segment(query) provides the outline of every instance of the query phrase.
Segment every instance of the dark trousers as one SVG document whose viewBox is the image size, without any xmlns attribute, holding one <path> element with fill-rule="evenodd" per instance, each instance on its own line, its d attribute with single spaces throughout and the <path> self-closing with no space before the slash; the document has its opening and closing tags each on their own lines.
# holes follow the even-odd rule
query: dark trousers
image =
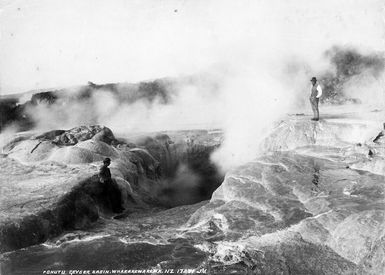
<svg viewBox="0 0 385 275">
<path fill-rule="evenodd" d="M 318 109 L 319 102 L 319 98 L 314 97 L 310 97 L 310 101 L 314 117 L 314 118 L 319 119 L 319 107 Z"/>
</svg>

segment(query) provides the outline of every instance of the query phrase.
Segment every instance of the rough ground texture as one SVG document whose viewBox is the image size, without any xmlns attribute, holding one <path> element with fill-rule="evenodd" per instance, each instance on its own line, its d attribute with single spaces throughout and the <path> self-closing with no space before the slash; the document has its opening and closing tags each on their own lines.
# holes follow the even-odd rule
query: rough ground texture
<svg viewBox="0 0 385 275">
<path fill-rule="evenodd" d="M 202 239 L 201 249 L 212 254 L 211 260 L 224 263 L 229 267 L 259 274 L 381 274 L 385 272 L 384 250 L 385 244 L 385 206 L 384 193 L 385 179 L 384 175 L 385 155 L 383 151 L 385 143 L 379 142 L 374 143 L 372 135 L 381 130 L 380 125 L 376 127 L 364 120 L 328 119 L 315 123 L 303 118 L 291 118 L 279 124 L 264 144 L 269 153 L 265 154 L 254 161 L 236 168 L 228 172 L 223 183 L 214 193 L 210 202 L 194 213 L 188 222 L 188 226 L 199 232 L 207 232 L 207 235 L 185 232 Z M 205 241 L 209 238 L 216 241 L 217 246 Z M 361 138 L 361 144 L 356 143 Z M 370 150 L 376 153 L 370 155 Z"/>
<path fill-rule="evenodd" d="M 291 116 L 277 124 L 261 148 L 261 155 L 253 161 L 228 171 L 220 187 L 215 190 L 210 200 L 190 205 L 180 205 L 184 202 L 192 203 L 183 191 L 197 195 L 214 190 L 215 183 L 207 190 L 201 183 L 217 182 L 217 177 L 208 162 L 196 160 L 206 158 L 218 143 L 208 141 L 221 141 L 220 134 L 213 132 L 168 134 L 128 141 L 116 140 L 109 144 L 92 139 L 79 142 L 74 145 L 46 145 L 41 148 L 38 165 L 35 160 L 27 165 L 19 162 L 36 144 L 33 137 L 21 138 L 5 158 L 14 171 L 30 171 L 31 180 L 28 184 L 23 172 L 15 173 L 28 191 L 23 193 L 25 198 L 38 189 L 37 179 L 43 178 L 41 170 L 51 164 L 61 167 L 63 175 L 72 169 L 79 169 L 79 174 L 96 171 L 95 156 L 113 156 L 112 174 L 123 181 L 122 190 L 126 190 L 126 206 L 133 211 L 124 212 L 118 219 L 112 219 L 102 211 L 103 202 L 98 202 L 97 190 L 74 192 L 93 181 L 89 179 L 69 186 L 63 183 L 47 182 L 44 189 L 35 192 L 48 199 L 48 185 L 63 191 L 61 195 L 46 204 L 54 211 L 63 199 L 80 194 L 88 195 L 71 209 L 83 209 L 65 231 L 39 240 L 46 240 L 43 244 L 3 253 L 1 261 L 1 270 L 6 274 L 28 273 L 37 274 L 44 269 L 98 268 L 102 269 L 165 268 L 204 268 L 210 274 L 385 274 L 385 230 L 384 222 L 385 210 L 384 189 L 385 143 L 380 140 L 372 142 L 382 129 L 382 123 L 352 114 L 338 116 L 326 114 L 320 122 L 311 122 L 307 116 Z M 15 203 L 16 199 L 9 198 L 7 211 L 26 220 L 41 209 L 36 194 L 26 211 Z M 19 201 L 13 180 L 2 194 L 14 194 Z M 7 227 L 13 215 L 4 214 L 2 219 Z M 96 210 L 88 205 L 86 197 L 95 201 Z M 67 155 L 55 152 L 68 149 Z M 72 172 L 68 176 L 76 177 L 77 173 Z M 178 199 L 182 200 L 176 205 L 171 205 Z M 165 206 L 175 206 L 166 211 Z M 195 142 L 185 138 L 189 135 Z"/>
<path fill-rule="evenodd" d="M 72 230 L 89 228 L 101 216 L 112 216 L 111 200 L 102 187 L 97 176 L 98 168 L 105 157 L 110 157 L 112 161 L 111 169 L 113 180 L 118 186 L 125 209 L 130 211 L 143 210 L 153 207 L 167 207 L 199 202 L 210 197 L 212 192 L 219 186 L 223 178 L 209 159 L 210 154 L 218 144 L 193 144 L 182 141 L 175 143 L 165 134 L 152 137 L 140 138 L 137 145 L 129 142 L 117 141 L 109 128 L 97 126 L 83 126 L 67 130 L 57 130 L 37 135 L 26 135 L 14 139 L 3 148 L 1 170 L 10 172 L 1 174 L 0 235 L 0 252 L 8 251 L 40 243 L 67 230 Z M 189 196 L 184 195 L 188 192 Z"/>
</svg>

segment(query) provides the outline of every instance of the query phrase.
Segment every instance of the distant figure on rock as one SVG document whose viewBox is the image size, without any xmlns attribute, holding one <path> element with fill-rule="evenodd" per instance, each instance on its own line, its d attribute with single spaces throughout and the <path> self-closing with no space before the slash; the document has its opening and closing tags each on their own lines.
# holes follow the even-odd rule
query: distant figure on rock
<svg viewBox="0 0 385 275">
<path fill-rule="evenodd" d="M 112 210 L 113 212 L 120 213 L 125 209 L 122 207 L 121 192 L 116 182 L 112 179 L 110 170 L 108 167 L 111 163 L 111 159 L 106 157 L 103 161 L 103 165 L 101 167 L 99 171 L 99 180 L 102 185 L 103 190 L 103 194 L 106 196 L 106 200 L 108 204 L 108 205 Z"/>
<path fill-rule="evenodd" d="M 311 80 L 312 85 L 311 86 L 311 90 L 310 101 L 313 112 L 313 116 L 312 120 L 314 121 L 318 121 L 319 119 L 319 109 L 318 104 L 319 106 L 319 100 L 322 94 L 322 89 L 320 85 L 318 83 L 316 77 L 312 77 Z"/>
<path fill-rule="evenodd" d="M 111 173 L 109 168 L 108 167 L 111 163 L 111 159 L 109 158 L 105 158 L 103 161 L 103 165 L 101 167 L 99 171 L 99 178 L 101 183 L 104 183 L 111 180 Z"/>
</svg>

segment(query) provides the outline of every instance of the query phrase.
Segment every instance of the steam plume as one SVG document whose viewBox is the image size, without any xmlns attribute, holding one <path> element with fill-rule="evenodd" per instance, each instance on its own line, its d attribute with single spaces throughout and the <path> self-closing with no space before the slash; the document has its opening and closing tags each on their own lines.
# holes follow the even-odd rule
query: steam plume
<svg viewBox="0 0 385 275">
<path fill-rule="evenodd" d="M 383 60 L 380 55 L 373 55 L 384 48 L 383 2 L 378 0 L 328 1 L 214 1 L 184 1 L 183 5 L 175 1 L 153 2 L 117 1 L 107 7 L 104 1 L 66 1 L 62 10 L 58 8 L 58 2 L 24 2 L 20 12 L 26 20 L 20 21 L 14 14 L 18 7 L 11 5 L 3 11 L 2 26 L 4 32 L 16 34 L 2 37 L 1 72 L 2 90 L 19 85 L 22 89 L 76 85 L 90 80 L 99 83 L 128 81 L 132 83 L 147 79 L 155 79 L 167 76 L 204 75 L 202 82 L 187 81 L 182 85 L 165 85 L 166 97 L 155 97 L 151 100 L 138 96 L 130 101 L 110 87 L 90 83 L 90 95 L 83 100 L 66 104 L 64 99 L 58 100 L 52 105 L 31 106 L 30 113 L 41 128 L 60 128 L 92 123 L 104 124 L 118 133 L 190 128 L 223 128 L 225 135 L 224 145 L 212 157 L 220 166 L 230 167 L 255 158 L 258 141 L 266 135 L 273 122 L 289 112 L 310 112 L 307 99 L 310 76 L 316 75 L 325 80 L 325 93 L 333 93 L 341 87 L 345 95 L 351 96 L 383 93 L 381 86 Z M 325 58 L 324 52 L 335 45 L 342 47 L 332 49 Z M 354 63 L 346 63 L 348 56 L 353 56 Z M 352 65 L 355 69 L 351 72 L 344 70 Z M 65 17 L 71 13 L 71 21 Z M 331 76 L 322 76 L 329 71 Z M 334 82 L 333 90 L 329 83 Z"/>
</svg>

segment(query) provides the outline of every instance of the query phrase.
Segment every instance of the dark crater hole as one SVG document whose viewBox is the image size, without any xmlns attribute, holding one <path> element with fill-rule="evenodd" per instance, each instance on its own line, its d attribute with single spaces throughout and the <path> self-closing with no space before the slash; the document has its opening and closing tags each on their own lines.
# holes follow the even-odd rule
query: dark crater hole
<svg viewBox="0 0 385 275">
<path fill-rule="evenodd" d="M 219 144 L 212 145 L 198 144 L 191 142 L 170 143 L 166 141 L 166 145 L 162 144 L 164 150 L 163 154 L 159 154 L 159 145 L 156 145 L 163 136 L 159 136 L 154 139 L 148 139 L 144 142 L 147 149 L 155 158 L 159 160 L 159 166 L 156 175 L 156 181 L 152 183 L 149 194 L 152 199 L 153 204 L 166 207 L 172 207 L 197 203 L 211 198 L 212 194 L 221 184 L 224 178 L 224 174 L 210 159 L 212 152 L 219 147 Z M 164 135 L 163 138 L 168 140 L 168 136 Z M 154 149 L 158 149 L 156 153 Z"/>
</svg>

